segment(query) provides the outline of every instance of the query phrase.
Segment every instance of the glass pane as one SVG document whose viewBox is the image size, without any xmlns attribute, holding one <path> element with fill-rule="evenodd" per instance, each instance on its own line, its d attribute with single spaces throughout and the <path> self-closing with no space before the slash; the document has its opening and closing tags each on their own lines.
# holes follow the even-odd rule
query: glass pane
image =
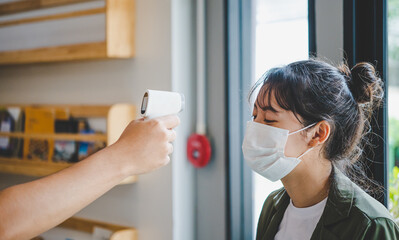
<svg viewBox="0 0 399 240">
<path fill-rule="evenodd" d="M 397 27 L 399 23 L 399 0 L 389 0 L 388 3 L 388 105 L 389 127 L 388 140 L 389 138 L 389 163 L 388 167 L 389 181 L 389 195 L 388 206 L 390 211 L 399 224 L 399 148 L 399 108 L 397 107 L 399 104 L 399 28 Z"/>
<path fill-rule="evenodd" d="M 255 76 L 257 80 L 270 68 L 289 63 L 298 60 L 308 59 L 308 0 L 287 0 L 283 1 L 265 0 L 256 0 L 256 23 L 255 32 L 256 36 L 255 55 Z M 255 173 L 253 173 L 253 236 L 256 237 L 256 229 L 259 216 L 264 201 L 269 194 L 274 190 L 282 187 L 281 181 L 271 182 Z"/>
</svg>

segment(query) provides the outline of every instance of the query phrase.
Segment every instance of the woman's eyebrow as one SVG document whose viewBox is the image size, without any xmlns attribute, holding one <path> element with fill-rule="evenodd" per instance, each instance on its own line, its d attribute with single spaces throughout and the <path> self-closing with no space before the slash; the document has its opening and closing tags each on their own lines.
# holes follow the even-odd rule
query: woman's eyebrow
<svg viewBox="0 0 399 240">
<path fill-rule="evenodd" d="M 262 109 L 260 110 L 267 112 L 265 111 L 270 111 L 277 114 L 280 112 L 278 111 L 274 108 L 271 106 L 264 106 L 260 108 Z"/>
<path fill-rule="evenodd" d="M 255 104 L 254 103 L 254 107 L 258 107 L 255 105 L 258 104 L 261 110 L 264 111 L 270 111 L 274 113 L 278 113 L 280 112 L 276 110 L 276 109 L 269 105 L 263 106 L 261 106 L 258 100 L 257 100 Z"/>
<path fill-rule="evenodd" d="M 259 108 L 263 111 L 270 111 L 276 114 L 277 114 L 281 113 L 274 108 L 270 106 L 264 106 Z M 257 105 L 255 102 L 254 107 L 254 109 L 258 110 L 257 109 Z"/>
</svg>

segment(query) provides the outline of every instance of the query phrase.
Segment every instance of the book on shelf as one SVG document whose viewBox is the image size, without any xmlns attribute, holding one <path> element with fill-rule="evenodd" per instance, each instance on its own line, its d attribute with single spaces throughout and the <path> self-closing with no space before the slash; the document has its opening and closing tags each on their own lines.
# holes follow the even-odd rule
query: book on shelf
<svg viewBox="0 0 399 240">
<path fill-rule="evenodd" d="M 33 107 L 25 107 L 25 133 L 29 134 L 36 133 L 54 133 L 55 112 L 54 109 L 49 108 Z M 52 157 L 54 149 L 54 140 L 46 139 L 33 139 L 25 138 L 24 143 L 24 148 L 23 153 L 24 159 L 37 159 L 46 161 L 50 161 Z"/>
</svg>

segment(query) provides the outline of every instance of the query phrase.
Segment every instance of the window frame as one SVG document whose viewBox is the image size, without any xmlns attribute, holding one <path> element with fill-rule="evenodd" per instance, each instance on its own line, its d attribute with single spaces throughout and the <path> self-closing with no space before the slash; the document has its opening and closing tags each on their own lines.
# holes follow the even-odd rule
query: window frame
<svg viewBox="0 0 399 240">
<path fill-rule="evenodd" d="M 250 82 L 252 78 L 254 63 L 252 54 L 254 46 L 253 13 L 253 0 L 244 1 L 236 0 L 227 0 L 227 68 L 227 98 L 228 134 L 227 138 L 228 142 L 228 176 L 229 182 L 228 186 L 229 200 L 229 226 L 228 239 L 234 240 L 243 239 L 252 239 L 252 173 L 249 167 L 244 164 L 241 146 L 244 134 L 244 130 L 242 127 L 250 118 L 249 108 L 246 100 L 246 93 L 249 93 Z"/>
<path fill-rule="evenodd" d="M 228 221 L 228 239 L 234 240 L 243 239 L 253 239 L 253 227 L 252 220 L 253 202 L 252 171 L 245 163 L 241 149 L 241 146 L 245 131 L 244 127 L 246 122 L 250 119 L 251 113 L 247 98 L 254 72 L 254 63 L 255 59 L 253 55 L 255 44 L 255 13 L 254 9 L 255 5 L 255 0 L 226 0 L 227 11 L 226 16 L 227 29 L 226 36 L 226 44 L 227 48 L 226 52 L 227 66 L 226 72 L 227 78 L 227 117 L 228 132 L 227 135 L 228 147 L 227 151 L 228 157 L 227 165 L 228 169 Z M 315 0 L 308 0 L 308 12 L 309 56 L 317 56 L 316 35 Z"/>
<path fill-rule="evenodd" d="M 379 74 L 384 84 L 384 100 L 382 105 L 374 114 L 371 121 L 372 133 L 381 136 L 371 139 L 371 143 L 376 146 L 372 151 L 367 151 L 365 157 L 369 160 L 370 168 L 367 172 L 368 177 L 373 179 L 383 186 L 383 195 L 375 198 L 387 207 L 388 192 L 388 163 L 388 136 L 387 132 L 388 126 L 387 103 L 387 89 L 388 85 L 387 62 L 387 0 L 344 0 L 344 50 L 349 67 L 353 67 L 356 63 L 364 61 L 374 63 Z"/>
</svg>

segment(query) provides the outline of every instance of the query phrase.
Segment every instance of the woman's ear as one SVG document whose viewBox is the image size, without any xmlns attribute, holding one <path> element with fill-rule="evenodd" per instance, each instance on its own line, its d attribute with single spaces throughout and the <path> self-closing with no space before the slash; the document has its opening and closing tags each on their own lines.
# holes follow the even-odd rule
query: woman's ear
<svg viewBox="0 0 399 240">
<path fill-rule="evenodd" d="M 329 123 L 327 121 L 323 120 L 315 125 L 314 130 L 314 132 L 312 138 L 309 143 L 310 148 L 311 147 L 315 147 L 324 143 L 328 138 L 330 134 L 331 127 Z"/>
</svg>

